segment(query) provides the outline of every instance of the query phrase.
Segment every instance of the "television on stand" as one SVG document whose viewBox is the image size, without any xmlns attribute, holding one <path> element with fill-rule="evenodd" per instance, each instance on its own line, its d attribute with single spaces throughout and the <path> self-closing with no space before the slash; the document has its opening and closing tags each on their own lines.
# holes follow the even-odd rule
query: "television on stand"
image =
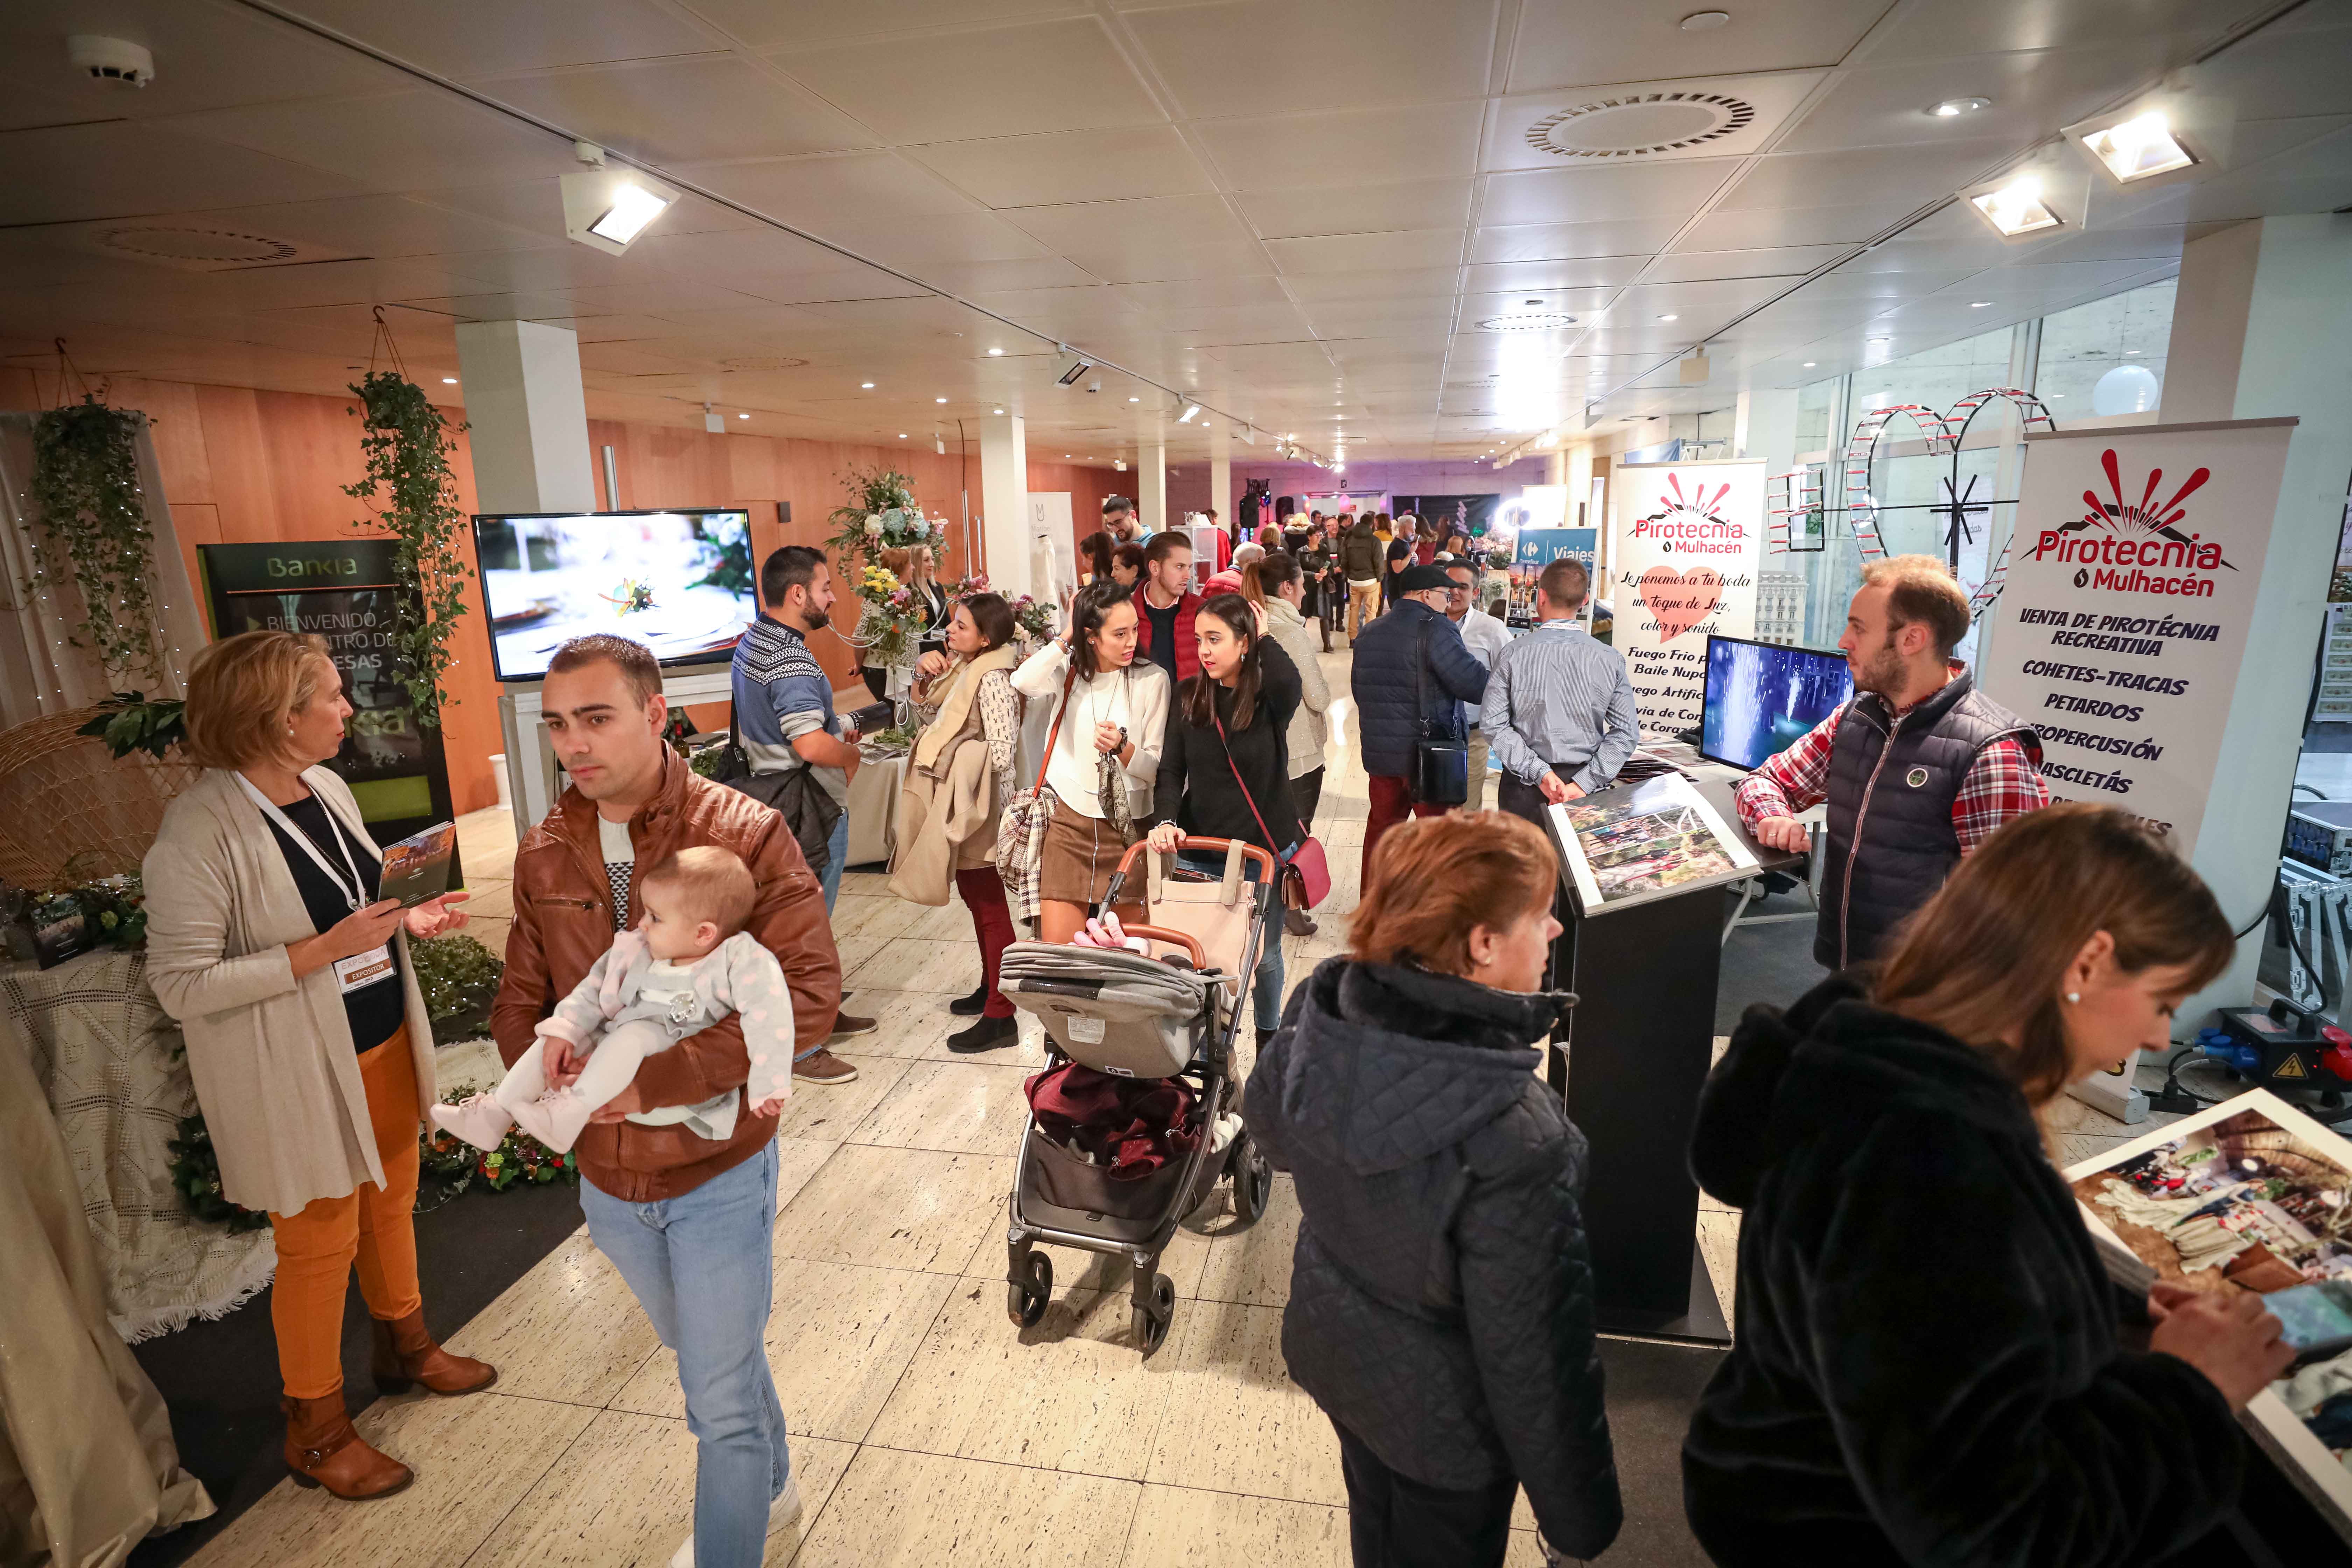
<svg viewBox="0 0 2352 1568">
<path fill-rule="evenodd" d="M 646 645 L 665 668 L 724 663 L 759 613 L 748 511 L 742 509 L 686 508 L 612 512 L 475 515 L 473 521 L 476 555 L 490 635 L 495 678 L 502 683 L 541 679 L 557 649 L 572 637 L 596 633 L 619 635 Z"/>
<path fill-rule="evenodd" d="M 1843 654 L 1712 635 L 1707 639 L 1699 753 L 1707 760 L 1750 772 L 1795 742 L 1852 698 L 1854 687 Z"/>
</svg>

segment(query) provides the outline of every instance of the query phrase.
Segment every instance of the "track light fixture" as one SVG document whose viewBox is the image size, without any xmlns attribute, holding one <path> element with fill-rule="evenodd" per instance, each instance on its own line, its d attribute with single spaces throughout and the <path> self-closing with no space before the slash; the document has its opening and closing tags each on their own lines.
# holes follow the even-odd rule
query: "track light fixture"
<svg viewBox="0 0 2352 1568">
<path fill-rule="evenodd" d="M 610 255 L 621 255 L 681 195 L 679 192 L 635 170 L 606 168 L 604 149 L 592 142 L 575 142 L 575 153 L 585 168 L 560 178 L 568 237 Z"/>
<path fill-rule="evenodd" d="M 2152 110 L 2082 136 L 2082 144 L 2118 184 L 2129 184 L 2189 167 L 2198 161 L 2174 136 L 2168 116 L 2162 110 Z"/>
</svg>

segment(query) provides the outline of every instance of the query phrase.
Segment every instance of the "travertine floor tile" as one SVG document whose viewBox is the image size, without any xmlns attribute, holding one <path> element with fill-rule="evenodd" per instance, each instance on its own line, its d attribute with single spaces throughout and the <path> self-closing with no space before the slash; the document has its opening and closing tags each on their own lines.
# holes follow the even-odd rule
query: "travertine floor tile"
<svg viewBox="0 0 2352 1568">
<path fill-rule="evenodd" d="M 658 1346 L 657 1335 L 616 1268 L 601 1254 L 584 1230 L 568 1239 L 446 1342 L 453 1352 L 489 1362 L 499 1369 L 499 1391 L 507 1394 L 603 1407 Z"/>
<path fill-rule="evenodd" d="M 511 925 L 510 920 L 503 918 L 477 918 L 470 921 L 464 933 L 474 937 L 487 950 L 503 963 Z"/>
<path fill-rule="evenodd" d="M 379 1402 L 355 1419 L 362 1436 L 414 1468 L 416 1479 L 405 1491 L 360 1506 L 336 1500 L 321 1489 L 301 1489 L 288 1479 L 229 1525 L 191 1561 L 196 1568 L 444 1568 L 465 1563 L 528 1491 L 545 1476 L 596 1413 L 583 1407 L 518 1398 L 492 1391 L 457 1399 L 416 1398 Z"/>
<path fill-rule="evenodd" d="M 837 935 L 835 944 L 845 989 L 855 989 L 846 979 L 856 967 L 880 950 L 889 939 L 885 935 L 862 932 L 849 935 Z M 862 1012 L 862 1007 L 854 998 L 849 1008 L 854 1012 Z"/>
<path fill-rule="evenodd" d="M 887 1146 L 1003 1154 L 1016 1153 L 1029 1117 L 1024 1085 L 1031 1071 L 1021 1067 L 960 1060 L 910 1062 L 898 1085 L 848 1135 L 849 1142 Z"/>
<path fill-rule="evenodd" d="M 871 987 L 903 990 L 944 992 L 955 996 L 967 994 L 978 986 L 982 973 L 981 952 L 974 941 L 922 941 L 908 937 L 887 941 L 860 963 L 854 972 L 848 968 L 849 955 L 844 952 L 845 983 L 854 988 Z"/>
<path fill-rule="evenodd" d="M 843 895 L 837 900 L 829 923 L 837 942 L 847 937 L 869 933 L 887 937 L 904 933 L 899 928 L 907 918 L 909 908 L 904 901 L 888 896 Z"/>
<path fill-rule="evenodd" d="M 872 1037 L 861 1037 L 833 1053 L 858 1068 L 859 1078 L 845 1084 L 824 1084 L 796 1078 L 792 1094 L 782 1107 L 778 1121 L 779 1135 L 809 1142 L 838 1142 L 848 1137 L 852 1130 L 888 1095 L 907 1069 L 907 1063 L 892 1057 L 867 1055 L 855 1047 Z"/>
<path fill-rule="evenodd" d="M 1141 1355 L 1130 1340 L 1129 1300 L 1124 1294 L 1058 1293 L 1036 1326 L 1022 1330 L 1010 1321 L 1003 1284 L 961 1280 L 872 1429 L 867 1441 L 879 1446 L 1139 1480 L 1172 1380 L 1170 1370 Z"/>
<path fill-rule="evenodd" d="M 1349 1568 L 1351 1560 L 1347 1509 L 1157 1485 L 1146 1485 L 1120 1568 L 1224 1568 L 1234 1563 L 1255 1568 Z"/>
<path fill-rule="evenodd" d="M 775 1245 L 779 1257 L 960 1274 L 984 1236 L 1002 1231 L 1013 1166 L 1012 1158 L 845 1144 L 812 1179 L 779 1218 Z"/>
<path fill-rule="evenodd" d="M 1213 1239 L 1196 1292 L 1202 1300 L 1277 1307 L 1287 1304 L 1293 1258 L 1300 1216 L 1294 1181 L 1287 1173 L 1276 1173 L 1265 1214 L 1251 1228 Z"/>
<path fill-rule="evenodd" d="M 478 874 L 469 865 L 466 869 L 467 881 L 463 890 L 469 896 L 453 908 L 461 909 L 473 921 L 488 918 L 511 919 L 513 914 L 511 882 L 504 878 L 495 878 Z"/>
<path fill-rule="evenodd" d="M 1015 1014 L 1020 1028 L 1019 1043 L 975 1054 L 961 1054 L 947 1049 L 948 1037 L 971 1025 L 976 1019 L 950 1014 L 948 1005 L 956 995 L 938 991 L 901 991 L 877 987 L 861 992 L 857 1005 L 877 1019 L 877 1031 L 855 1042 L 860 1051 L 894 1057 L 1022 1067 L 1033 1072 L 1045 1062 L 1043 1026 L 1029 1014 Z"/>
<path fill-rule="evenodd" d="M 792 1568 L 1047 1568 L 1118 1561 L 1141 1489 L 1134 1482 L 870 1447 L 861 1449 L 823 1510 Z"/>
<path fill-rule="evenodd" d="M 951 1290 L 970 1288 L 942 1275 L 779 1258 L 775 1272 L 775 1301 L 765 1334 L 766 1352 L 790 1432 L 853 1442 L 862 1441 L 921 1344 Z M 651 1357 L 612 1402 L 615 1409 L 683 1418 L 685 1407 L 674 1353 L 665 1348 Z"/>
<path fill-rule="evenodd" d="M 1153 1482 L 1327 1504 L 1345 1503 L 1337 1436 L 1318 1406 L 1287 1378 L 1279 1342 L 1282 1313 L 1278 1309 L 1201 1301 L 1179 1304 L 1171 1342 L 1156 1359 L 1173 1357 L 1178 1376 L 1145 1479 Z"/>
<path fill-rule="evenodd" d="M 832 1154 L 836 1145 L 826 1140 L 781 1136 L 776 1140 L 779 1151 L 779 1170 L 777 1206 L 779 1215 L 807 1182 Z"/>
</svg>

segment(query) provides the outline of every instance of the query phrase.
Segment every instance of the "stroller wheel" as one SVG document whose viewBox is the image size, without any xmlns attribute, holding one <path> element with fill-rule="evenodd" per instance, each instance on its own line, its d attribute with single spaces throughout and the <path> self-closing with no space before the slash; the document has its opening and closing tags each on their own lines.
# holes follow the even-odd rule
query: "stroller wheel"
<svg viewBox="0 0 2352 1568">
<path fill-rule="evenodd" d="M 1008 1311 L 1013 1320 L 1023 1327 L 1034 1326 L 1043 1317 L 1050 1302 L 1053 1288 L 1053 1271 L 1050 1257 L 1041 1250 L 1033 1250 L 1015 1265 L 1019 1276 L 1008 1286 Z"/>
<path fill-rule="evenodd" d="M 1164 1342 L 1173 1316 L 1175 1295 L 1172 1279 L 1162 1272 L 1152 1277 L 1148 1300 L 1139 1294 L 1132 1305 L 1131 1328 L 1134 1343 L 1146 1357 L 1157 1351 Z"/>
<path fill-rule="evenodd" d="M 1263 1216 L 1270 1198 L 1273 1173 L 1265 1156 L 1245 1139 L 1232 1167 L 1235 1214 L 1244 1226 L 1254 1225 Z"/>
</svg>

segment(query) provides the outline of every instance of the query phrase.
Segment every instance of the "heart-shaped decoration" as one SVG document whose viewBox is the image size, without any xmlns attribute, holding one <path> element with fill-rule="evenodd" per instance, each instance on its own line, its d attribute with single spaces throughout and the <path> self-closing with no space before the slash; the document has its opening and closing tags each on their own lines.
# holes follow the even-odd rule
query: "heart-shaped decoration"
<svg viewBox="0 0 2352 1568">
<path fill-rule="evenodd" d="M 1643 608 L 1658 622 L 1661 642 L 1672 642 L 1710 615 L 1720 602 L 1724 584 L 1722 577 L 1713 568 L 1698 567 L 1685 572 L 1659 564 L 1644 571 L 1639 580 L 1639 596 Z"/>
</svg>

